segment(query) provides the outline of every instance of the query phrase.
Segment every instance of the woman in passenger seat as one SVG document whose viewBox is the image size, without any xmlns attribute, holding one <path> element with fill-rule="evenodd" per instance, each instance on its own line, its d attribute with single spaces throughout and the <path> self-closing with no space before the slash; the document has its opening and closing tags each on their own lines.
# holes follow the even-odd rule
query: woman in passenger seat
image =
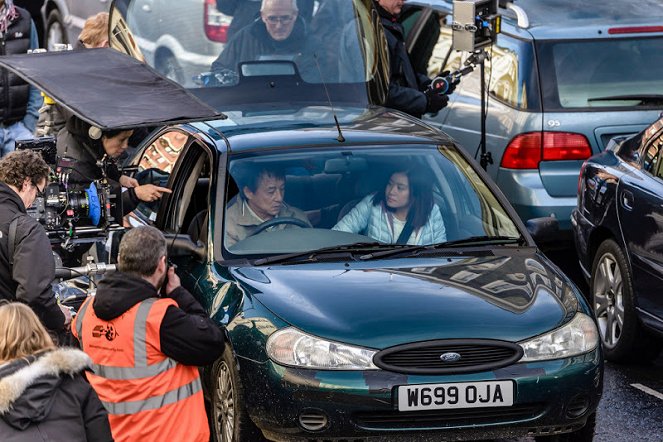
<svg viewBox="0 0 663 442">
<path fill-rule="evenodd" d="M 383 192 L 376 192 L 365 197 L 331 229 L 335 230 L 356 233 L 364 232 L 368 236 L 380 242 L 389 243 L 418 245 L 439 243 L 446 241 L 445 226 L 439 208 L 433 201 L 432 188 L 433 178 L 429 172 L 424 170 L 420 167 L 407 167 L 396 170 L 390 175 Z"/>
</svg>

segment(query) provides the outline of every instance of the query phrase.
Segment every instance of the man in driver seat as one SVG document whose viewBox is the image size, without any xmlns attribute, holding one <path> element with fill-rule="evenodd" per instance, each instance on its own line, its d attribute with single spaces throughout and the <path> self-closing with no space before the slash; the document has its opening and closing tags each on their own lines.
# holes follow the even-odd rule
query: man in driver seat
<svg viewBox="0 0 663 442">
<path fill-rule="evenodd" d="M 298 18 L 297 0 L 262 0 L 260 18 L 242 29 L 228 42 L 220 56 L 212 63 L 211 72 L 219 72 L 225 69 L 237 72 L 239 62 L 252 61 L 258 61 L 262 59 L 286 59 L 291 60 L 302 52 L 306 39 L 306 31 L 304 22 Z"/>
<path fill-rule="evenodd" d="M 237 182 L 240 189 L 240 194 L 226 211 L 225 243 L 226 249 L 253 234 L 261 224 L 279 218 L 295 218 L 303 222 L 309 227 L 312 227 L 305 213 L 301 210 L 288 205 L 284 202 L 285 186 L 285 174 L 280 170 L 264 167 L 256 172 L 247 174 L 246 179 L 238 178 L 243 182 Z M 277 223 L 267 230 L 278 230 L 297 226 L 292 223 Z"/>
</svg>

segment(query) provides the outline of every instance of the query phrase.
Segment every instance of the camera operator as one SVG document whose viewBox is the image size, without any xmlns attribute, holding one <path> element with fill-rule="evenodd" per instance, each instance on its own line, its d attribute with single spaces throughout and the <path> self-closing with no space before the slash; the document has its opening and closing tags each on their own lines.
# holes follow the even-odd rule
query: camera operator
<svg viewBox="0 0 663 442">
<path fill-rule="evenodd" d="M 58 157 L 68 157 L 76 160 L 75 172 L 70 176 L 70 181 L 84 183 L 100 179 L 106 176 L 114 187 L 113 192 L 117 195 L 122 194 L 122 213 L 115 215 L 118 219 L 135 209 L 139 202 L 153 202 L 161 198 L 164 193 L 171 193 L 170 189 L 150 184 L 140 185 L 136 179 L 121 174 L 115 162 L 125 151 L 128 147 L 128 141 L 134 130 L 115 130 L 101 131 L 73 115 L 67 121 L 65 128 L 58 133 L 57 142 Z M 120 186 L 127 188 L 126 192 L 121 192 Z M 108 160 L 103 162 L 104 157 Z"/>
<path fill-rule="evenodd" d="M 391 74 L 388 96 L 386 106 L 402 111 L 419 118 L 425 113 L 432 113 L 437 112 L 446 106 L 448 101 L 448 94 L 453 90 L 451 89 L 445 94 L 441 94 L 428 87 L 432 80 L 425 75 L 415 72 L 405 45 L 404 29 L 398 20 L 405 0 L 373 0 L 380 15 L 386 38 L 388 44 L 390 69 Z"/>
<path fill-rule="evenodd" d="M 57 304 L 51 288 L 55 272 L 55 264 L 47 234 L 39 222 L 27 214 L 26 209 L 32 205 L 35 199 L 44 189 L 47 183 L 49 167 L 38 153 L 28 150 L 13 151 L 0 160 L 0 299 L 15 300 L 28 304 L 48 329 L 54 332 L 61 332 L 71 322 L 71 315 L 68 309 Z"/>
</svg>

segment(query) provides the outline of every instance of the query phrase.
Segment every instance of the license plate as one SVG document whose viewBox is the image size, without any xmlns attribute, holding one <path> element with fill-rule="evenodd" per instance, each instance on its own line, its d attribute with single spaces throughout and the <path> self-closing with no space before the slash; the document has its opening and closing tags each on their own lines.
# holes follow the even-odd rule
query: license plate
<svg viewBox="0 0 663 442">
<path fill-rule="evenodd" d="M 486 407 L 504 407 L 513 405 L 514 387 L 513 381 L 481 381 L 483 382 L 460 383 L 430 384 L 398 386 L 398 411 L 434 410 L 439 409 L 473 408 Z"/>
</svg>

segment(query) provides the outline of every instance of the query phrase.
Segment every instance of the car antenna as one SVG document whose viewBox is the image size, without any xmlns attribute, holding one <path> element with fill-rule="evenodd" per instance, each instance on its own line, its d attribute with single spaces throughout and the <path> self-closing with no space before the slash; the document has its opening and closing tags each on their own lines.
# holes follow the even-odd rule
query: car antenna
<svg viewBox="0 0 663 442">
<path fill-rule="evenodd" d="M 338 133 L 337 140 L 342 143 L 346 141 L 342 133 L 340 125 L 337 118 L 336 113 L 329 94 L 328 89 L 325 82 L 318 62 L 317 53 L 313 55 L 317 69 L 320 75 L 321 81 L 325 91 L 333 116 Z"/>
</svg>

